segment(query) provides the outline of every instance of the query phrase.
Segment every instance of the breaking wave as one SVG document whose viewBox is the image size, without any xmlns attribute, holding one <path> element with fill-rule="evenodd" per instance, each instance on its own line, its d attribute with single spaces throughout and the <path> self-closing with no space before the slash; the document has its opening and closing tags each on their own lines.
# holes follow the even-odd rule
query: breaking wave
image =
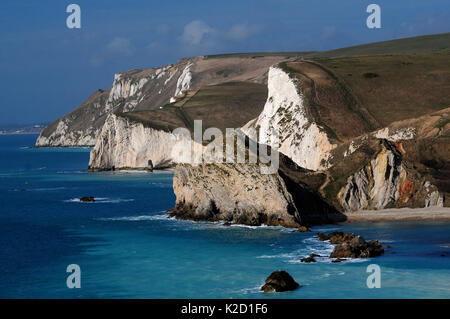
<svg viewBox="0 0 450 319">
<path fill-rule="evenodd" d="M 65 202 L 86 203 L 88 204 L 105 203 L 118 203 L 129 202 L 134 201 L 134 199 L 130 199 L 112 198 L 100 198 L 95 197 L 95 201 L 93 202 L 81 202 L 80 199 L 81 198 L 75 198 L 67 200 L 64 200 L 64 203 Z"/>
</svg>

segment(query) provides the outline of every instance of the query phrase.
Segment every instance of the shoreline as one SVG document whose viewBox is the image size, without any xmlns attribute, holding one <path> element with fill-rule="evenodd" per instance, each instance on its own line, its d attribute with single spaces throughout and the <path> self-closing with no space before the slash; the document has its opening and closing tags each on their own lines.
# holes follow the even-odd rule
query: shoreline
<svg viewBox="0 0 450 319">
<path fill-rule="evenodd" d="M 366 210 L 349 213 L 344 213 L 347 218 L 346 222 L 383 222 L 390 221 L 388 222 L 415 221 L 450 221 L 450 207 L 430 207 L 426 208 L 396 208 L 377 210 Z"/>
</svg>

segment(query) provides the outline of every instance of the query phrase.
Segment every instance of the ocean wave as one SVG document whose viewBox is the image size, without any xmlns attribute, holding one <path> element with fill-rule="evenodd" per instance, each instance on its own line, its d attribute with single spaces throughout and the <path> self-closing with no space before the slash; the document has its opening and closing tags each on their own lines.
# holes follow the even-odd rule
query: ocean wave
<svg viewBox="0 0 450 319">
<path fill-rule="evenodd" d="M 157 215 L 149 215 L 129 216 L 116 217 L 106 218 L 99 218 L 96 220 L 105 221 L 139 221 L 160 220 L 171 220 L 172 218 L 167 214 L 159 214 Z"/>
<path fill-rule="evenodd" d="M 129 202 L 134 201 L 134 199 L 130 199 L 112 198 L 104 198 L 98 197 L 100 198 L 94 197 L 95 201 L 93 202 L 84 202 L 80 201 L 80 198 L 75 198 L 67 200 L 64 200 L 64 202 L 68 202 L 85 203 L 91 204 L 102 203 L 116 203 Z"/>
<path fill-rule="evenodd" d="M 151 172 L 144 170 L 117 170 L 113 172 L 112 173 L 116 175 L 127 174 L 148 174 Z"/>
<path fill-rule="evenodd" d="M 332 252 L 335 246 L 326 241 L 321 241 L 316 237 L 310 237 L 303 240 L 301 248 L 289 253 L 282 253 L 270 255 L 261 255 L 256 258 L 280 258 L 285 262 L 291 264 L 300 264 L 302 258 L 308 257 L 312 254 L 318 255 L 321 257 L 315 257 L 316 262 L 321 263 L 331 263 L 334 258 L 329 258 L 329 256 Z M 304 264 L 308 263 L 301 263 Z"/>
<path fill-rule="evenodd" d="M 254 294 L 256 293 L 260 294 L 261 292 L 261 286 L 265 284 L 263 282 L 262 284 L 254 287 L 248 288 L 243 288 L 235 290 L 232 290 L 231 293 L 246 294 Z"/>
<path fill-rule="evenodd" d="M 57 171 L 56 174 L 86 174 L 89 173 L 85 170 L 75 170 L 73 171 L 67 170 L 63 171 Z"/>
<path fill-rule="evenodd" d="M 282 254 L 270 255 L 264 255 L 258 256 L 255 258 L 264 259 L 281 258 L 296 258 L 299 256 L 293 253 L 280 253 Z"/>
<path fill-rule="evenodd" d="M 66 187 L 50 187 L 48 188 L 32 188 L 27 190 L 30 191 L 43 192 L 50 191 L 55 191 L 67 189 Z"/>
<path fill-rule="evenodd" d="M 268 229 L 281 230 L 285 227 L 279 226 L 275 226 L 261 225 L 255 226 L 251 225 L 239 224 L 232 224 L 226 227 L 238 227 L 252 229 Z M 225 223 L 221 223 L 222 225 Z"/>
</svg>

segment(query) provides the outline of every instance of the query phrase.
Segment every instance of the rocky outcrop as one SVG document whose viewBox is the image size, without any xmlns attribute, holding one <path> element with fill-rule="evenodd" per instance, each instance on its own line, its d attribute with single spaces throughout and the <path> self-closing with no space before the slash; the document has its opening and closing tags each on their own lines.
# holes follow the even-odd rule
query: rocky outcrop
<svg viewBox="0 0 450 319">
<path fill-rule="evenodd" d="M 316 262 L 316 257 L 320 257 L 320 255 L 315 254 L 311 254 L 307 257 L 302 258 L 301 257 L 300 262 L 305 263 L 311 263 Z"/>
<path fill-rule="evenodd" d="M 277 147 L 279 151 L 290 158 L 301 167 L 308 169 L 315 170 L 327 168 L 331 150 L 336 147 L 329 138 L 325 130 L 314 121 L 310 114 L 310 106 L 301 89 L 301 84 L 299 79 L 291 76 L 279 66 L 275 66 L 270 68 L 268 76 L 268 97 L 261 115 L 256 119 L 248 123 L 243 129 L 252 139 L 257 140 L 262 144 L 266 144 L 272 147 Z"/>
<path fill-rule="evenodd" d="M 368 164 L 357 171 L 348 177 L 346 184 L 342 187 L 337 195 L 339 202 L 344 211 L 355 211 L 369 209 L 382 209 L 388 207 L 418 207 L 443 206 L 443 198 L 436 186 L 432 185 L 426 178 L 413 169 L 405 159 L 401 151 L 400 144 L 394 144 L 386 140 L 381 140 L 381 149 Z"/>
<path fill-rule="evenodd" d="M 278 174 L 261 174 L 259 165 L 253 164 L 202 164 L 196 167 L 186 164 L 177 165 L 175 170 L 173 186 L 176 197 L 176 205 L 170 215 L 183 219 L 215 221 L 220 220 L 233 223 L 251 225 L 281 225 L 287 227 L 298 227 L 301 223 L 301 217 L 283 180 Z"/>
<path fill-rule="evenodd" d="M 80 202 L 95 202 L 95 198 L 92 196 L 85 196 L 80 198 Z"/>
<path fill-rule="evenodd" d="M 349 177 L 346 185 L 339 192 L 338 197 L 343 208 L 347 211 L 354 211 L 362 209 L 381 209 L 398 200 L 400 196 L 402 186 L 406 180 L 406 172 L 401 160 L 401 155 L 394 149 L 389 147 L 385 142 L 382 149 L 370 163 Z"/>
<path fill-rule="evenodd" d="M 330 258 L 364 258 L 375 257 L 379 256 L 384 253 L 384 249 L 382 245 L 377 240 L 373 240 L 366 242 L 364 238 L 351 233 L 335 232 L 328 234 L 318 233 L 317 236 L 319 240 L 324 241 L 328 240 L 330 243 L 335 245 L 333 251 L 330 255 Z"/>
<path fill-rule="evenodd" d="M 265 284 L 261 287 L 261 291 L 268 292 L 281 292 L 294 290 L 298 288 L 299 284 L 294 280 L 290 274 L 283 270 L 279 270 L 274 272 L 265 280 Z"/>
</svg>

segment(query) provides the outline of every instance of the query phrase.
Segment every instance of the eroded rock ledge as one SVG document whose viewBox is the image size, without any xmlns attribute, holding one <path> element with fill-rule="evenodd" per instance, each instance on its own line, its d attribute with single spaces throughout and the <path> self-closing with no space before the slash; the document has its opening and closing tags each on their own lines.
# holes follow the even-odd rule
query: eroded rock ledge
<svg viewBox="0 0 450 319">
<path fill-rule="evenodd" d="M 169 214 L 181 219 L 186 219 L 210 221 L 224 221 L 233 223 L 257 226 L 262 225 L 293 227 L 299 227 L 302 221 L 291 194 L 287 190 L 285 183 L 279 174 L 260 174 L 260 167 L 255 164 L 244 165 L 240 164 L 205 164 L 194 167 L 188 164 L 179 164 L 175 170 L 173 186 L 176 197 L 176 205 Z"/>
</svg>

